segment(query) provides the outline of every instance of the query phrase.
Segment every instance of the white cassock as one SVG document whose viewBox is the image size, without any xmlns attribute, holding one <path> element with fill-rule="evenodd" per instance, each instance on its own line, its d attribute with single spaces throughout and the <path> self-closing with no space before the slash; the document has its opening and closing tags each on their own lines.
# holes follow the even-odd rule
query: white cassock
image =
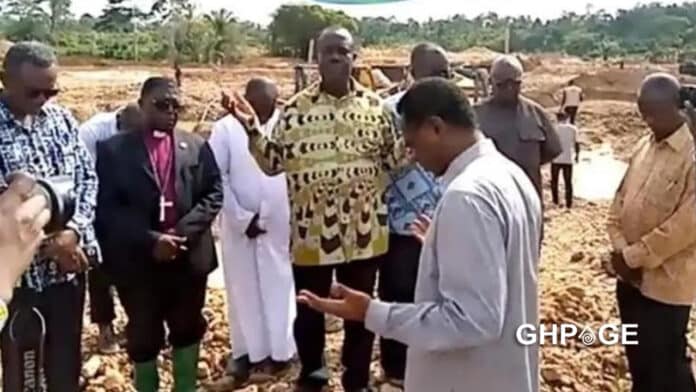
<svg viewBox="0 0 696 392">
<path fill-rule="evenodd" d="M 295 295 L 289 248 L 290 234 L 290 213 L 285 174 L 269 177 L 262 172 L 248 150 L 248 137 L 241 124 L 233 117 L 228 115 L 215 124 L 209 141 L 221 171 L 224 185 L 224 203 L 221 222 L 222 248 L 233 354 L 235 360 L 247 354 L 253 364 L 269 357 L 277 361 L 286 361 L 292 358 L 296 351 L 293 335 L 293 324 L 296 314 Z M 268 232 L 252 240 L 244 234 L 253 217 L 259 213 L 259 226 Z M 269 136 L 280 114 L 277 110 L 261 131 Z"/>
</svg>

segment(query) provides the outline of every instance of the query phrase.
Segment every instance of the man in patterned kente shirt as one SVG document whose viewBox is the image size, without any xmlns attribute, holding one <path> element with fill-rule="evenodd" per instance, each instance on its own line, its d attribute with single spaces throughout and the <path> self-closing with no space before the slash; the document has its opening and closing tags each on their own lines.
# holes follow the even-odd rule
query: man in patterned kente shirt
<svg viewBox="0 0 696 392">
<path fill-rule="evenodd" d="M 421 248 L 421 242 L 411 234 L 411 226 L 422 213 L 430 218 L 441 195 L 441 190 L 432 173 L 426 171 L 419 165 L 415 163 L 390 174 L 391 183 L 387 190 L 387 201 L 389 209 L 390 247 L 381 265 L 379 275 L 379 295 L 381 300 L 393 302 L 413 303 Z M 451 79 L 450 65 L 445 50 L 432 43 L 422 43 L 413 48 L 410 61 L 411 74 L 416 81 L 429 77 L 443 77 Z M 382 338 L 380 342 L 380 360 L 387 382 L 381 387 L 384 392 L 402 389 L 406 365 L 406 346 L 396 341 Z M 406 92 L 405 90 L 386 99 L 386 106 L 396 114 L 396 106 Z"/>
<path fill-rule="evenodd" d="M 0 181 L 15 171 L 26 171 L 39 178 L 66 176 L 71 179 L 76 199 L 75 212 L 66 229 L 51 236 L 43 244 L 31 267 L 15 290 L 10 307 L 11 314 L 17 314 L 18 308 L 30 312 L 34 306 L 45 318 L 46 335 L 42 366 L 45 374 L 47 390 L 53 392 L 70 392 L 79 390 L 79 378 L 81 367 L 81 336 L 85 286 L 83 272 L 86 268 L 88 257 L 98 259 L 100 254 L 93 228 L 97 189 L 97 180 L 90 154 L 78 137 L 77 123 L 68 110 L 47 101 L 60 92 L 56 87 L 58 69 L 56 56 L 50 48 L 41 43 L 16 43 L 7 53 L 4 60 L 1 78 L 5 90 L 0 93 Z M 2 332 L 3 391 L 21 391 L 19 376 L 24 366 L 13 350 L 11 325 Z"/>
<path fill-rule="evenodd" d="M 354 39 L 346 29 L 330 28 L 322 32 L 317 41 L 318 64 L 321 80 L 300 93 L 287 103 L 282 117 L 269 138 L 263 136 L 248 104 L 237 94 L 227 107 L 246 126 L 250 140 L 250 149 L 262 169 L 270 175 L 286 172 L 291 210 L 291 248 L 296 291 L 306 289 L 329 296 L 334 269 L 338 281 L 372 295 L 379 260 L 388 247 L 387 207 L 382 198 L 388 173 L 401 165 L 405 158 L 403 141 L 396 134 L 391 114 L 377 95 L 358 84 L 350 76 L 355 56 Z M 302 368 L 296 391 L 320 391 L 327 383 L 329 376 L 323 354 L 325 344 L 324 315 L 300 304 L 294 328 Z M 343 387 L 347 392 L 367 391 L 374 334 L 366 330 L 363 323 L 346 321 L 342 361 L 346 369 L 342 378 Z"/>
</svg>

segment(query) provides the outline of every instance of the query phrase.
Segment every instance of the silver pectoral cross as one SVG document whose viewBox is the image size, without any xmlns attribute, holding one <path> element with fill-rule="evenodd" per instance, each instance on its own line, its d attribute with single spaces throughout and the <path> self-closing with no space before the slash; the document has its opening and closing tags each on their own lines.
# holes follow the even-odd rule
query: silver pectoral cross
<svg viewBox="0 0 696 392">
<path fill-rule="evenodd" d="M 166 208 L 170 208 L 174 205 L 172 201 L 167 201 L 164 195 L 162 195 L 161 197 L 160 195 L 159 208 L 159 219 L 160 223 L 161 223 L 165 222 L 166 214 Z"/>
</svg>

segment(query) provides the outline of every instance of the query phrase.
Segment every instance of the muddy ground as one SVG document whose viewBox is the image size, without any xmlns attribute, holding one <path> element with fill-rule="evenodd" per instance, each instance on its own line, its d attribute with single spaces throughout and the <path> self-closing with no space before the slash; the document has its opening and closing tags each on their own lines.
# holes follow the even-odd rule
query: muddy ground
<svg viewBox="0 0 696 392">
<path fill-rule="evenodd" d="M 546 323 L 573 322 L 577 324 L 597 326 L 609 322 L 618 322 L 614 296 L 615 281 L 603 271 L 600 261 L 608 249 L 608 240 L 604 228 L 609 200 L 599 198 L 595 200 L 580 200 L 572 211 L 550 207 L 546 213 L 547 226 L 539 277 L 540 285 L 541 320 Z M 633 102 L 638 85 L 643 76 L 654 70 L 672 68 L 632 64 L 621 70 L 615 64 L 587 63 L 577 59 L 557 56 L 526 58 L 529 69 L 524 83 L 525 93 L 551 108 L 557 105 L 557 89 L 573 78 L 585 90 L 589 101 L 583 106 L 579 119 L 584 150 L 604 149 L 615 152 L 617 159 L 625 161 L 638 138 L 646 132 Z M 574 341 L 569 347 L 543 347 L 542 352 L 542 391 L 615 392 L 628 390 L 629 382 L 623 352 L 620 347 L 588 347 Z M 164 67 L 121 66 L 117 68 L 93 67 L 66 67 L 61 77 L 62 93 L 59 100 L 72 109 L 81 120 L 100 110 L 110 110 L 137 97 L 139 84 L 149 75 L 172 74 L 171 70 Z M 239 89 L 251 76 L 267 76 L 280 81 L 285 97 L 292 94 L 292 62 L 284 59 L 259 58 L 245 61 L 244 65 L 222 69 L 201 67 L 184 69 L 184 94 L 187 107 L 182 119 L 189 128 L 203 117 L 209 121 L 220 116 L 216 106 L 204 116 L 208 104 L 216 100 L 221 89 Z M 205 313 L 210 325 L 203 347 L 203 353 L 199 366 L 199 379 L 202 390 L 210 390 L 211 383 L 220 377 L 229 350 L 224 293 L 218 289 L 211 289 Z M 131 368 L 124 353 L 104 357 L 95 353 L 96 327 L 87 326 L 84 333 L 85 391 L 132 391 L 128 384 Z M 334 372 L 331 385 L 331 391 L 341 391 L 338 372 L 340 333 L 329 335 L 328 344 L 329 360 Z M 290 391 L 297 368 L 283 379 L 251 385 L 245 391 Z M 618 181 L 615 174 L 602 179 L 604 171 L 599 166 L 590 182 L 615 187 Z M 167 354 L 163 357 L 168 369 L 163 379 L 167 388 L 172 384 Z M 123 313 L 119 311 L 118 328 L 122 332 L 125 320 Z M 381 378 L 379 367 L 373 362 L 374 380 Z"/>
</svg>

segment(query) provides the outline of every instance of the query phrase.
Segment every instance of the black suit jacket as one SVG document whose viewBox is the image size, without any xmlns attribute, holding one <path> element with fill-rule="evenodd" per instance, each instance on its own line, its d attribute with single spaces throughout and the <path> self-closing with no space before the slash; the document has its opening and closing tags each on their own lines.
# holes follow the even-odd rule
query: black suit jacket
<svg viewBox="0 0 696 392">
<path fill-rule="evenodd" d="M 178 270 L 184 275 L 206 275 L 217 267 L 217 258 L 211 225 L 222 206 L 223 193 L 220 173 L 210 147 L 200 136 L 181 131 L 174 131 L 176 206 L 179 219 L 175 227 L 176 233 L 187 238 L 187 251 L 171 264 L 156 262 L 152 255 L 159 228 L 159 202 L 160 194 L 142 134 L 136 132 L 119 134 L 97 145 L 97 172 L 99 179 L 99 187 L 95 226 L 103 255 L 103 267 L 119 285 L 150 280 L 163 268 Z"/>
</svg>

